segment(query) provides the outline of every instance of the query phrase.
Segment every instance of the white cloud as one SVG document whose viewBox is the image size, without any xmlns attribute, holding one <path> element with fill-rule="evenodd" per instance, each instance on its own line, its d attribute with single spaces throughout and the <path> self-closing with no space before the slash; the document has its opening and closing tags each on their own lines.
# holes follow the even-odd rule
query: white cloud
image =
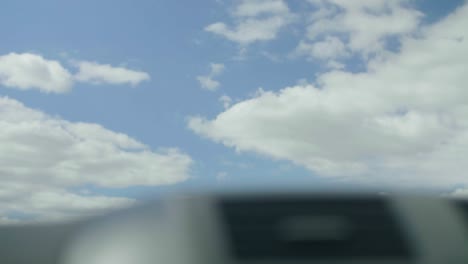
<svg viewBox="0 0 468 264">
<path fill-rule="evenodd" d="M 223 36 L 229 40 L 236 42 L 242 45 L 248 45 L 254 42 L 259 41 L 265 41 L 275 39 L 278 32 L 280 28 L 288 24 L 287 20 L 281 17 L 271 17 L 267 19 L 246 19 L 241 22 L 237 25 L 235 29 L 230 29 L 226 24 L 219 22 L 210 25 L 205 28 L 206 31 Z"/>
<path fill-rule="evenodd" d="M 214 91 L 217 90 L 220 85 L 221 84 L 217 81 L 213 79 L 218 76 L 223 72 L 225 68 L 224 64 L 215 63 L 211 63 L 210 66 L 210 72 L 208 75 L 204 76 L 197 76 L 196 78 L 200 84 L 202 88 L 210 91 Z"/>
<path fill-rule="evenodd" d="M 0 85 L 21 90 L 37 89 L 43 92 L 63 93 L 70 90 L 73 82 L 71 75 L 58 61 L 52 60 L 48 60 L 39 55 L 30 53 L 10 53 L 5 55 L 0 56 Z"/>
<path fill-rule="evenodd" d="M 223 72 L 225 68 L 224 64 L 216 63 L 211 63 L 210 65 L 211 71 L 210 75 L 213 76 L 217 76 Z"/>
<path fill-rule="evenodd" d="M 224 95 L 220 97 L 219 100 L 223 105 L 223 106 L 225 109 L 229 108 L 232 102 L 232 100 L 229 96 L 225 95 Z"/>
<path fill-rule="evenodd" d="M 220 83 L 217 81 L 208 76 L 197 76 L 196 78 L 199 82 L 202 88 L 207 90 L 214 91 L 219 87 Z"/>
<path fill-rule="evenodd" d="M 134 86 L 142 82 L 150 79 L 149 74 L 145 72 L 132 70 L 121 67 L 116 67 L 106 64 L 99 64 L 95 62 L 81 61 L 75 63 L 79 70 L 74 76 L 65 68 L 58 61 L 46 59 L 40 55 L 29 53 L 10 53 L 5 55 L 0 56 L 0 86 L 23 90 L 37 89 L 42 92 L 51 93 L 63 93 L 71 90 L 75 81 L 86 82 L 94 84 L 108 83 L 111 84 L 129 84 Z"/>
<path fill-rule="evenodd" d="M 279 0 L 245 0 L 240 2 L 238 6 L 237 5 L 233 13 L 236 17 L 252 17 L 261 15 L 282 14 L 289 13 L 289 9 L 283 1 Z"/>
<path fill-rule="evenodd" d="M 466 173 L 468 166 L 464 159 L 468 154 L 468 108 L 466 102 L 468 93 L 465 88 L 468 81 L 466 70 L 468 59 L 468 34 L 464 27 L 468 24 L 468 4 L 447 18 L 433 25 L 422 29 L 418 37 L 405 36 L 402 40 L 401 52 L 395 53 L 388 52 L 369 62 L 367 72 L 355 73 L 335 70 L 319 75 L 315 85 L 304 84 L 285 88 L 278 92 L 260 91 L 252 98 L 233 105 L 212 120 L 201 117 L 192 117 L 187 125 L 196 133 L 237 150 L 256 152 L 277 159 L 285 159 L 301 165 L 323 176 L 349 176 L 351 180 L 404 185 L 408 184 L 445 187 L 468 183 Z M 397 11 L 387 14 L 386 23 L 402 23 L 407 26 L 393 25 L 384 32 L 405 33 L 414 26 L 404 21 L 417 21 L 418 13 L 393 4 Z M 399 18 L 402 22 L 394 21 L 394 12 L 409 15 Z M 341 1 L 341 5 L 351 5 L 351 1 Z M 383 0 L 371 5 L 379 7 Z M 378 39 L 375 34 L 368 39 Z"/>
<path fill-rule="evenodd" d="M 150 78 L 149 74 L 145 72 L 132 70 L 125 68 L 112 66 L 108 64 L 99 64 L 95 62 L 85 61 L 80 61 L 76 63 L 78 67 L 78 71 L 75 75 L 75 80 L 82 82 L 88 82 L 94 84 L 100 84 L 104 83 L 115 84 L 129 84 L 135 86 L 144 81 L 148 81 Z"/>
<path fill-rule="evenodd" d="M 329 60 L 326 65 L 328 68 L 333 69 L 344 69 L 345 67 L 345 65 L 344 64 L 339 62 L 335 60 Z"/>
<path fill-rule="evenodd" d="M 163 149 L 155 151 L 127 135 L 108 130 L 97 124 L 78 122 L 70 122 L 27 107 L 15 100 L 0 96 L 0 168 L 0 204 L 0 215 L 17 205 L 18 211 L 22 208 L 30 213 L 55 214 L 58 207 L 65 209 L 68 203 L 71 211 L 92 210 L 120 204 L 126 204 L 131 200 L 96 196 L 83 196 L 67 192 L 68 188 L 78 187 L 84 184 L 113 188 L 141 185 L 160 185 L 177 183 L 187 179 L 192 161 L 190 157 L 176 149 Z M 62 201 L 53 202 L 51 197 L 63 197 Z"/>
<path fill-rule="evenodd" d="M 347 50 L 353 53 L 362 54 L 365 58 L 370 54 L 374 54 L 386 49 L 387 42 L 390 37 L 400 37 L 413 33 L 417 30 L 422 17 L 422 13 L 410 7 L 407 0 L 388 0 L 354 1 L 332 0 L 310 0 L 316 10 L 309 16 L 310 22 L 307 28 L 307 41 L 303 40 L 296 49 L 300 51 L 305 49 L 310 51 L 308 52 L 302 51 L 302 55 L 318 57 L 317 55 L 323 54 L 322 58 L 337 58 L 343 55 L 343 48 L 338 40 L 339 37 Z M 334 44 L 329 42 L 330 38 L 335 38 Z"/>
<path fill-rule="evenodd" d="M 304 42 L 306 41 L 301 41 L 297 47 L 294 53 L 296 55 L 303 56 L 307 56 L 310 60 L 317 59 L 325 60 L 326 59 L 333 59 L 343 57 L 349 55 L 345 45 L 339 38 L 331 36 L 327 36 L 324 40 L 312 43 Z"/>
<path fill-rule="evenodd" d="M 222 36 L 229 40 L 245 46 L 258 41 L 266 41 L 275 39 L 278 33 L 283 27 L 292 22 L 293 16 L 288 7 L 282 0 L 245 0 L 240 2 L 233 10 L 232 15 L 236 21 L 235 25 L 231 27 L 221 22 L 216 22 L 205 27 L 206 31 Z"/>
</svg>

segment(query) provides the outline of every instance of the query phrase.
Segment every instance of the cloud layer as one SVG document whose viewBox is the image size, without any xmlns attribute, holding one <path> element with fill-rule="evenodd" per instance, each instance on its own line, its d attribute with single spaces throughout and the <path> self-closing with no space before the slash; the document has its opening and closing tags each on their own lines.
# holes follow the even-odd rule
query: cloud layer
<svg viewBox="0 0 468 264">
<path fill-rule="evenodd" d="M 465 27 L 468 23 L 468 6 L 463 7 L 436 24 L 421 28 L 417 37 L 404 34 L 413 30 L 417 23 L 420 13 L 405 8 L 402 1 L 367 1 L 366 7 L 377 12 L 382 9 L 383 15 L 375 21 L 369 17 L 369 22 L 378 29 L 366 33 L 357 23 L 353 29 L 346 15 L 341 15 L 335 20 L 327 18 L 326 12 L 309 29 L 310 38 L 335 30 L 339 30 L 337 23 L 352 34 L 346 45 L 347 50 L 363 52 L 377 51 L 380 47 L 382 38 L 390 34 L 399 34 L 401 38 L 401 50 L 397 52 L 383 51 L 369 61 L 365 72 L 357 73 L 335 70 L 319 75 L 314 85 L 300 85 L 284 88 L 278 92 L 260 91 L 255 97 L 233 105 L 212 120 L 201 117 L 192 117 L 187 125 L 196 133 L 237 150 L 255 152 L 277 159 L 285 159 L 301 165 L 320 175 L 327 176 L 352 176 L 352 180 L 405 185 L 453 186 L 459 184 L 468 184 L 466 173 L 468 167 L 464 159 L 468 154 L 468 121 L 466 63 L 468 59 L 468 35 Z M 362 12 L 363 8 L 347 1 L 334 1 L 333 5 L 340 5 L 355 18 Z M 325 54 L 321 51 L 321 56 L 332 56 L 333 52 Z M 321 4 L 332 1 L 313 1 Z M 362 18 L 366 20 L 370 13 Z"/>
<path fill-rule="evenodd" d="M 74 211 L 93 210 L 120 204 L 128 204 L 131 199 L 96 196 L 83 196 L 77 193 L 69 192 L 70 188 L 89 185 L 111 188 L 117 188 L 141 185 L 149 186 L 178 183 L 187 179 L 192 161 L 190 157 L 176 149 L 163 149 L 155 151 L 127 135 L 108 130 L 97 124 L 67 121 L 27 107 L 15 100 L 5 97 L 0 97 L 0 166 L 0 199 L 4 204 L 0 208 L 0 215 L 6 215 L 10 210 L 43 215 L 57 213 L 56 208 L 62 208 L 58 211 Z"/>
</svg>

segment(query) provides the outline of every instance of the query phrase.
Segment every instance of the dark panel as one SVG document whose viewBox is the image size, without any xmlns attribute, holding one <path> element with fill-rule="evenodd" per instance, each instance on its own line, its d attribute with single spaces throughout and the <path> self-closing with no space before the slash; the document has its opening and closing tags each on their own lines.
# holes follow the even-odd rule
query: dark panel
<svg viewBox="0 0 468 264">
<path fill-rule="evenodd" d="M 464 219 L 467 227 L 468 229 L 468 201 L 464 200 L 458 200 L 454 202 L 458 210 Z"/>
<path fill-rule="evenodd" d="M 338 259 L 361 258 L 409 258 L 411 253 L 408 247 L 403 233 L 384 199 L 378 198 L 348 197 L 332 198 L 328 197 L 316 198 L 297 197 L 293 198 L 272 198 L 265 197 L 256 199 L 224 199 L 220 201 L 221 213 L 232 248 L 232 254 L 238 259 L 313 259 L 334 258 Z"/>
</svg>

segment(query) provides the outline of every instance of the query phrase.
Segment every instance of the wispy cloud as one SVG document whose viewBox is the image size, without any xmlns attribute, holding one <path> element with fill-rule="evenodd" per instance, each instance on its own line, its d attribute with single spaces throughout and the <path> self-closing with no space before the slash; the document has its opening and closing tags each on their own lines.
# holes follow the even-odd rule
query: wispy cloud
<svg viewBox="0 0 468 264">
<path fill-rule="evenodd" d="M 219 82 L 214 79 L 214 78 L 218 76 L 223 72 L 225 68 L 224 64 L 215 63 L 211 63 L 210 66 L 210 71 L 208 75 L 203 76 L 201 75 L 196 77 L 196 78 L 200 84 L 201 88 L 206 90 L 213 91 L 217 90 L 219 88 L 220 84 Z"/>
<path fill-rule="evenodd" d="M 205 30 L 220 36 L 244 46 L 260 41 L 266 41 L 275 39 L 279 31 L 285 26 L 292 22 L 293 16 L 285 2 L 281 0 L 243 0 L 245 1 L 240 1 L 231 14 L 235 21 L 236 21 L 234 26 L 229 26 L 222 22 L 216 22 L 205 27 Z"/>
<path fill-rule="evenodd" d="M 129 84 L 135 86 L 141 83 L 141 82 L 150 80 L 150 76 L 147 72 L 133 70 L 122 67 L 116 67 L 109 64 L 100 64 L 96 62 L 88 61 L 80 61 L 75 64 L 78 66 L 78 72 L 74 75 L 76 81 L 83 82 L 87 82 L 93 84 Z"/>
<path fill-rule="evenodd" d="M 0 56 L 0 86 L 22 90 L 36 90 L 47 93 L 62 93 L 70 91 L 76 81 L 81 82 L 95 84 L 109 84 L 113 85 L 124 84 L 135 86 L 144 81 L 148 81 L 150 77 L 148 73 L 129 69 L 122 67 L 117 67 L 107 64 L 100 64 L 95 62 L 85 61 L 72 62 L 78 67 L 78 72 L 73 74 L 58 61 L 44 58 L 42 55 L 30 53 L 11 53 Z"/>
<path fill-rule="evenodd" d="M 231 97 L 230 97 L 226 95 L 221 95 L 223 96 L 219 97 L 219 100 L 222 104 L 224 108 L 225 109 L 229 108 L 232 102 L 232 101 Z"/>
<path fill-rule="evenodd" d="M 350 54 L 356 54 L 367 58 L 386 49 L 390 38 L 396 38 L 413 33 L 418 29 L 422 17 L 422 13 L 410 7 L 407 0 L 391 1 L 393 0 L 367 1 L 344 1 L 322 0 L 308 0 L 314 9 L 309 15 L 305 38 L 301 40 L 293 54 L 304 56 L 310 60 L 317 60 L 332 61 L 331 66 L 335 65 L 337 61 Z"/>
</svg>

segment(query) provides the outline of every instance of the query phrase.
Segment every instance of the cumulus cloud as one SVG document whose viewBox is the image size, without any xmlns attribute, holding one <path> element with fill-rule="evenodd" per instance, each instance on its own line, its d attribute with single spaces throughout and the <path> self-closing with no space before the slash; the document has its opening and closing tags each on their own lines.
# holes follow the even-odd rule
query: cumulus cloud
<svg viewBox="0 0 468 264">
<path fill-rule="evenodd" d="M 80 61 L 75 63 L 78 68 L 78 72 L 73 75 L 58 61 L 46 59 L 41 55 L 30 53 L 10 53 L 5 55 L 0 56 L 0 86 L 23 90 L 35 89 L 47 93 L 63 93 L 71 90 L 75 81 L 97 84 L 107 83 L 108 84 L 129 84 L 134 86 L 150 79 L 149 74 L 145 72 L 132 70 L 121 67 L 115 67 L 108 64 L 99 64 L 95 62 L 85 61 Z"/>
<path fill-rule="evenodd" d="M 297 47 L 295 53 L 304 55 L 309 58 L 330 59 L 336 59 L 341 57 L 348 52 L 361 55 L 367 57 L 372 54 L 378 53 L 387 48 L 388 42 L 391 38 L 398 38 L 415 32 L 418 28 L 422 17 L 422 13 L 412 8 L 409 4 L 407 0 L 345 1 L 339 0 L 309 0 L 315 10 L 309 16 L 309 24 L 307 27 L 306 39 L 302 40 Z"/>
<path fill-rule="evenodd" d="M 8 87 L 22 90 L 37 89 L 43 92 L 63 93 L 70 90 L 73 82 L 72 77 L 68 70 L 63 67 L 58 61 L 46 59 L 39 55 L 30 53 L 10 53 L 5 55 L 0 56 L 0 85 Z"/>
<path fill-rule="evenodd" d="M 292 22 L 293 16 L 285 2 L 281 0 L 243 0 L 245 1 L 240 1 L 231 14 L 236 22 L 232 27 L 222 22 L 216 22 L 205 27 L 206 31 L 216 34 L 241 45 L 246 46 L 252 43 L 260 41 L 266 41 L 275 39 L 279 31 L 284 27 Z"/>
<path fill-rule="evenodd" d="M 19 210 L 35 214 L 61 214 L 67 210 L 78 213 L 84 210 L 95 210 L 116 205 L 129 204 L 130 199 L 95 196 L 85 196 L 67 191 L 71 188 L 87 185 L 91 185 L 109 188 L 116 188 L 143 185 L 160 185 L 177 183 L 188 179 L 192 158 L 175 148 L 163 149 L 154 151 L 142 143 L 124 134 L 108 130 L 97 124 L 80 122 L 70 122 L 27 107 L 12 98 L 0 97 L 0 166 L 0 179 L 2 183 L 0 187 L 0 215 L 4 215 L 10 210 Z"/>
<path fill-rule="evenodd" d="M 201 88 L 211 91 L 213 91 L 217 90 L 220 85 L 219 81 L 214 80 L 214 78 L 218 76 L 223 72 L 225 68 L 224 64 L 215 63 L 211 63 L 210 66 L 210 72 L 208 75 L 204 76 L 197 76 L 196 78 L 200 84 Z"/>
<path fill-rule="evenodd" d="M 254 97 L 235 104 L 211 120 L 203 117 L 190 117 L 188 125 L 195 133 L 241 151 L 255 152 L 277 159 L 285 159 L 301 165 L 322 176 L 348 176 L 353 180 L 394 184 L 449 186 L 468 183 L 466 173 L 468 166 L 464 159 L 468 154 L 468 108 L 466 102 L 468 94 L 465 88 L 467 81 L 466 69 L 468 58 L 468 35 L 465 28 L 468 23 L 468 4 L 436 24 L 422 28 L 418 37 L 406 36 L 402 38 L 401 51 L 390 52 L 369 61 L 365 72 L 356 73 L 335 70 L 319 75 L 314 84 L 306 84 L 287 87 L 277 92 L 260 90 Z M 373 21 L 368 13 L 363 19 L 372 27 L 368 36 L 360 27 L 352 28 L 356 38 L 347 43 L 350 50 L 375 45 L 385 34 L 398 34 L 411 31 L 418 21 L 419 13 L 401 6 L 402 1 L 397 1 L 393 4 L 382 1 L 367 1 L 365 7 L 377 12 L 385 7 L 385 19 Z M 362 5 L 349 1 L 333 1 L 351 12 L 362 13 Z M 312 37 L 323 32 L 317 25 L 308 30 Z M 322 24 L 328 29 L 336 27 L 328 24 L 334 22 L 327 18 Z M 337 21 L 343 23 L 348 20 L 347 15 L 340 15 Z M 384 35 L 372 30 L 375 25 Z"/>
<path fill-rule="evenodd" d="M 135 86 L 142 82 L 150 79 L 149 74 L 145 72 L 132 70 L 122 67 L 118 67 L 112 66 L 108 64 L 100 64 L 96 62 L 86 61 L 80 61 L 76 63 L 78 67 L 78 71 L 75 75 L 75 80 L 82 82 L 88 82 L 94 84 L 101 84 L 105 83 L 112 84 L 129 84 Z"/>
</svg>

